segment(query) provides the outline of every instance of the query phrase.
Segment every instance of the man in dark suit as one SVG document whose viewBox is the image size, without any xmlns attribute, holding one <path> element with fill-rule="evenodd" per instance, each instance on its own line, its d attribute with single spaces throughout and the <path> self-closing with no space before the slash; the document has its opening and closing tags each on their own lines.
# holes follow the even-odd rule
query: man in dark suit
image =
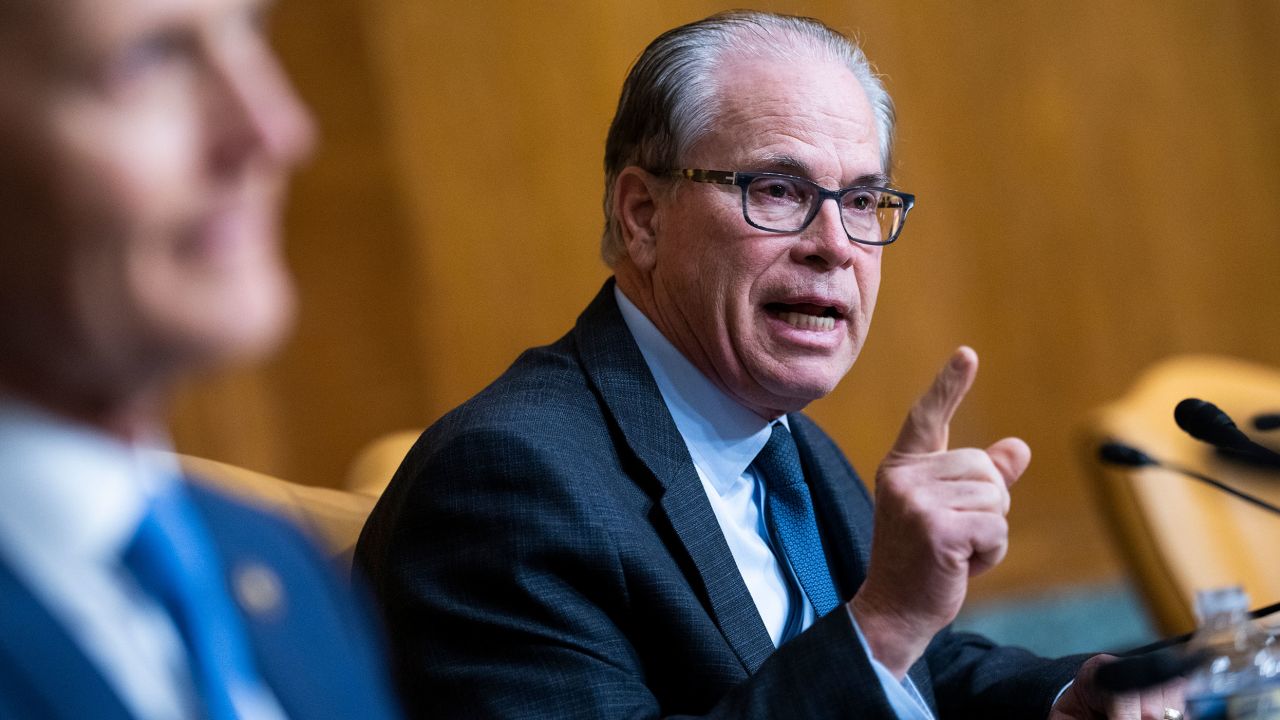
<svg viewBox="0 0 1280 720">
<path fill-rule="evenodd" d="M 1000 562 L 1007 545 L 1008 489 L 1031 459 L 1025 443 L 1011 437 L 984 449 L 947 449 L 947 425 L 977 372 L 974 351 L 960 348 L 913 410 L 879 471 L 876 505 L 835 444 L 799 410 L 831 391 L 854 363 L 872 317 L 883 247 L 897 239 L 914 198 L 887 186 L 893 119 L 890 99 L 855 44 L 815 20 L 737 11 L 668 31 L 649 46 L 628 75 L 607 145 L 604 257 L 616 273 L 564 338 L 523 354 L 495 383 L 432 426 L 411 450 L 365 528 L 357 553 L 391 624 L 399 684 L 419 717 L 1031 718 L 1068 718 L 1141 716 L 1099 693 L 1091 679 L 1098 660 L 1048 660 L 949 630 L 971 577 Z M 1179 700 L 1156 693 L 1123 702 L 1145 704 L 1144 718 Z"/>
<path fill-rule="evenodd" d="M 278 217 L 289 171 L 309 153 L 313 128 L 267 45 L 259 0 L 6 0 L 0 4 L 0 609 L 0 719 L 96 720 L 385 718 L 398 716 L 379 652 L 357 603 L 311 543 L 285 523 L 185 480 L 164 447 L 166 402 L 175 381 L 197 369 L 259 355 L 277 343 L 291 318 L 292 293 L 280 252 Z"/>
</svg>

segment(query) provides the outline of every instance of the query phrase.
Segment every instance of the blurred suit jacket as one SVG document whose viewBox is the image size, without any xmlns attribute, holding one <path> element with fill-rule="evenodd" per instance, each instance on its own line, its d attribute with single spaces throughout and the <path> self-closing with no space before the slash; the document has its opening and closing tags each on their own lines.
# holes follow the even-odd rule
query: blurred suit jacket
<svg viewBox="0 0 1280 720">
<path fill-rule="evenodd" d="M 276 518 L 192 483 L 188 487 L 221 555 L 230 589 L 246 579 L 235 575 L 246 568 L 256 568 L 258 582 L 266 581 L 255 603 L 238 605 L 260 673 L 291 720 L 401 717 L 387 679 L 380 645 L 369 630 L 364 609 L 336 579 L 336 573 L 297 530 Z M 65 629 L 17 578 L 10 567 L 0 560 L 0 718 L 7 720 L 124 720 L 133 716 Z"/>
<path fill-rule="evenodd" d="M 411 715 L 424 718 L 652 718 L 678 715 L 745 718 L 890 718 L 894 716 L 843 607 L 836 610 L 776 651 L 717 523 L 685 444 L 619 311 L 610 280 L 567 335 L 552 345 L 527 351 L 496 382 L 428 429 L 407 456 L 369 520 L 357 548 L 357 565 L 368 574 L 390 627 L 396 677 Z M 1045 718 L 1056 693 L 1073 677 L 1081 658 L 1047 661 L 1019 650 L 998 648 L 979 636 L 943 631 L 909 673 L 941 717 Z M 844 599 L 851 597 L 864 579 L 872 530 L 872 506 L 865 488 L 832 440 L 802 413 L 788 416 L 811 487 L 835 582 Z"/>
</svg>

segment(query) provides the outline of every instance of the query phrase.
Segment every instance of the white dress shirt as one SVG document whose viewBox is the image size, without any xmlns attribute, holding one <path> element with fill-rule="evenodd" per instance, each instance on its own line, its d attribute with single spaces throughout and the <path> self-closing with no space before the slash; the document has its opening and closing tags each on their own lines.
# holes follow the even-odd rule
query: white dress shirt
<svg viewBox="0 0 1280 720">
<path fill-rule="evenodd" d="M 790 609 L 786 582 L 797 583 L 788 563 L 782 565 L 773 550 L 763 511 L 764 487 L 751 464 L 770 438 L 772 423 L 751 411 L 723 392 L 692 364 L 615 285 L 614 294 L 625 323 L 635 339 L 690 454 L 709 501 L 738 568 L 775 646 L 779 645 Z M 898 681 L 872 654 L 850 612 L 857 640 L 861 643 L 898 717 L 904 720 L 932 720 L 932 714 L 909 678 Z M 817 619 L 810 601 L 800 592 L 804 604 L 802 627 L 807 628 Z M 789 426 L 785 415 L 777 420 Z"/>
<path fill-rule="evenodd" d="M 85 427 L 63 421 L 28 405 L 0 396 L 0 556 L 62 625 L 134 715 L 144 720 L 173 720 L 198 716 L 194 687 L 181 636 L 167 612 L 136 584 L 120 560 L 147 508 L 148 497 L 180 477 L 173 455 L 126 444 Z M 253 708 L 254 718 L 283 718 L 274 698 L 254 698 L 266 705 Z"/>
</svg>

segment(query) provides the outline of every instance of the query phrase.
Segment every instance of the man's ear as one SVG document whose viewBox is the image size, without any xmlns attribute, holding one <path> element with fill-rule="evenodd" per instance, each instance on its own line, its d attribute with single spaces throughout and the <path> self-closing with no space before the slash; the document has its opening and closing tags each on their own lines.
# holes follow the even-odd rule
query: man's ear
<svg viewBox="0 0 1280 720">
<path fill-rule="evenodd" d="M 621 171 L 615 181 L 614 192 L 614 215 L 617 219 L 622 242 L 632 263 L 640 270 L 650 270 L 656 261 L 657 217 L 656 194 L 659 190 L 657 177 L 635 166 L 629 166 Z"/>
</svg>

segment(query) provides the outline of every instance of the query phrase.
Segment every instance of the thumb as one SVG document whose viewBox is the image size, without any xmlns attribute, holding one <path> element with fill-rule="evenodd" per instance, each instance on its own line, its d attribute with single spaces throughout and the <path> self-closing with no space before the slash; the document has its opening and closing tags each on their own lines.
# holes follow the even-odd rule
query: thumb
<svg viewBox="0 0 1280 720">
<path fill-rule="evenodd" d="M 1011 487 L 1025 471 L 1031 460 L 1031 449 L 1022 439 L 1011 437 L 1002 439 L 988 447 L 986 451 L 1000 473 L 1007 488 Z"/>
<path fill-rule="evenodd" d="M 923 454 L 946 451 L 948 444 L 949 424 L 964 397 L 972 385 L 977 372 L 978 360 L 976 352 L 967 346 L 962 346 L 953 353 L 948 362 L 937 375 L 931 386 L 913 405 L 901 429 L 892 451 L 901 454 Z"/>
</svg>

